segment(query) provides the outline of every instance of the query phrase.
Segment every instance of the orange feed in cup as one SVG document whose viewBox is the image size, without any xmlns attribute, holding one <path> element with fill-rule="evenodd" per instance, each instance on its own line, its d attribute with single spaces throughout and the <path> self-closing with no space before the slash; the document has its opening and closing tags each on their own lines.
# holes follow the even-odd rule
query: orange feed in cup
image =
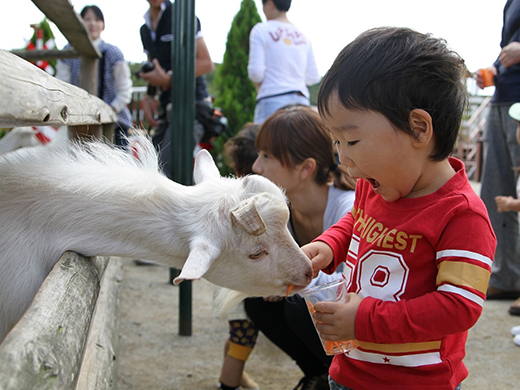
<svg viewBox="0 0 520 390">
<path fill-rule="evenodd" d="M 324 349 L 327 355 L 333 355 L 347 352 L 358 347 L 358 344 L 356 340 L 342 341 L 337 342 L 325 340 L 322 340 Z M 312 314 L 316 311 L 312 303 L 307 301 L 306 303 L 310 313 Z"/>
</svg>

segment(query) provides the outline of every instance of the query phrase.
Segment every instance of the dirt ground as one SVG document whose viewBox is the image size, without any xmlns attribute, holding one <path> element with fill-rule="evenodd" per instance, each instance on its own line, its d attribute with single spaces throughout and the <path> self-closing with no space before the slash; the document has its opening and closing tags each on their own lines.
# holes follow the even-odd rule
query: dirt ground
<svg viewBox="0 0 520 390">
<path fill-rule="evenodd" d="M 122 390 L 215 390 L 222 362 L 224 341 L 227 335 L 227 321 L 214 316 L 212 310 L 213 285 L 203 280 L 192 283 L 193 319 L 191 336 L 180 336 L 178 322 L 179 287 L 169 284 L 169 269 L 161 266 L 136 266 L 133 261 L 125 259 L 121 309 L 120 346 L 117 389 Z M 520 317 L 511 316 L 506 312 L 512 301 L 486 301 L 481 319 L 469 332 L 465 362 L 470 372 L 469 376 L 463 383 L 463 390 L 495 390 L 520 389 L 520 371 L 517 366 L 520 359 L 520 347 L 514 346 L 510 332 L 511 326 L 520 325 Z M 260 385 L 262 390 L 289 390 L 294 388 L 302 375 L 298 366 L 262 335 L 246 366 L 246 370 Z"/>
</svg>

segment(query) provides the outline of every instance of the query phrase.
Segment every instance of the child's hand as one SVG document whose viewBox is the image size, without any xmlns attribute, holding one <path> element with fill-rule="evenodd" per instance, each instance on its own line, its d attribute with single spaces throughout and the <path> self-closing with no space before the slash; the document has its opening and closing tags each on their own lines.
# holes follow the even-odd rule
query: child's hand
<svg viewBox="0 0 520 390">
<path fill-rule="evenodd" d="M 497 206 L 497 207 L 498 212 L 503 212 L 512 211 L 511 205 L 516 200 L 511 196 L 496 196 L 495 199 Z"/>
<path fill-rule="evenodd" d="M 302 251 L 307 255 L 312 262 L 313 272 L 313 277 L 316 277 L 321 269 L 325 268 L 332 262 L 333 258 L 333 252 L 331 247 L 323 242 L 319 241 L 315 241 L 301 247 Z"/>
<path fill-rule="evenodd" d="M 342 341 L 355 340 L 355 318 L 357 310 L 363 298 L 354 292 L 347 295 L 347 302 L 319 302 L 314 305 L 315 311 L 313 315 L 316 322 L 316 327 L 322 339 L 330 341 Z"/>
</svg>

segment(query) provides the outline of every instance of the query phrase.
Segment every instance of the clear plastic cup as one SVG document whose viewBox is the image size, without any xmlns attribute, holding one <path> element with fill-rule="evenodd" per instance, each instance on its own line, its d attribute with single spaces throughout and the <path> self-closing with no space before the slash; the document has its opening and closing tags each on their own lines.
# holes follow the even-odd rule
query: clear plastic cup
<svg viewBox="0 0 520 390">
<path fill-rule="evenodd" d="M 304 297 L 311 316 L 315 312 L 314 305 L 319 302 L 325 301 L 338 302 L 346 302 L 347 293 L 346 280 L 344 279 L 340 279 L 335 281 L 320 285 L 307 290 L 301 291 L 300 294 Z M 357 348 L 357 343 L 355 340 L 334 342 L 325 340 L 322 339 L 318 331 L 317 331 L 324 349 L 327 355 L 332 355 L 341 354 Z M 314 324 L 316 327 L 316 323 L 314 320 Z"/>
</svg>

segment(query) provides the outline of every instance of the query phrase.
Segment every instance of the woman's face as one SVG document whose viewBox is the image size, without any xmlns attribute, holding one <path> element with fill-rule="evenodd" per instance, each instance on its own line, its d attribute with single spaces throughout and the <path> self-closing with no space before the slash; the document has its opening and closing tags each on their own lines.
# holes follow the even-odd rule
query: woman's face
<svg viewBox="0 0 520 390">
<path fill-rule="evenodd" d="M 269 179 L 279 186 L 285 189 L 287 195 L 290 199 L 290 193 L 292 189 L 296 188 L 299 182 L 299 172 L 298 167 L 291 167 L 283 166 L 279 160 L 266 151 L 260 150 L 259 154 L 252 167 L 253 172 Z"/>
<path fill-rule="evenodd" d="M 100 36 L 101 33 L 104 29 L 104 22 L 95 15 L 94 11 L 90 9 L 85 12 L 83 20 L 86 27 L 88 31 L 91 36 L 92 40 L 97 40 Z"/>
</svg>

